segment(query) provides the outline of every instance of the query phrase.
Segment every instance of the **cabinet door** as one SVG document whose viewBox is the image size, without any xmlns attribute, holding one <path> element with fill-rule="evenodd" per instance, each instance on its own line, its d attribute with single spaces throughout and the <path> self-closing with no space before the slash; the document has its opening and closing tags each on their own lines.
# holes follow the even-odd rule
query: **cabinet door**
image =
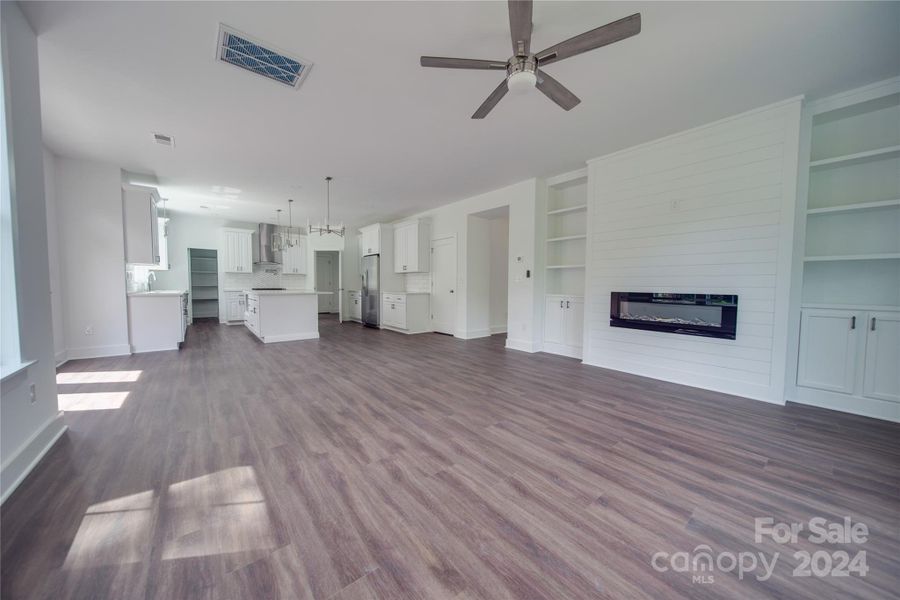
<svg viewBox="0 0 900 600">
<path fill-rule="evenodd" d="M 240 267 L 240 271 L 248 273 L 252 271 L 252 233 L 239 233 L 240 249 L 239 261 Z"/>
<path fill-rule="evenodd" d="M 865 356 L 865 367 L 863 391 L 864 396 L 876 399 L 900 402 L 900 313 L 873 312 L 868 314 L 868 319 L 865 325 L 867 330 Z"/>
<path fill-rule="evenodd" d="M 404 272 L 416 272 L 420 271 L 419 258 L 419 224 L 414 224 L 406 228 L 404 244 L 404 250 L 405 254 L 404 261 Z"/>
<path fill-rule="evenodd" d="M 410 229 L 408 225 L 395 228 L 394 233 L 394 273 L 401 273 L 407 272 L 408 268 L 408 240 L 410 236 Z"/>
<path fill-rule="evenodd" d="M 583 341 L 584 306 L 583 299 L 579 297 L 565 298 L 565 344 L 574 347 L 582 347 Z"/>
<path fill-rule="evenodd" d="M 152 250 L 151 251 L 153 258 L 153 264 L 161 266 L 160 240 L 159 231 L 158 209 L 155 199 L 151 196 L 150 209 L 151 245 Z"/>
<path fill-rule="evenodd" d="M 853 393 L 855 385 L 858 341 L 860 328 L 865 327 L 861 313 L 850 311 L 808 309 L 802 310 L 797 385 L 848 394 Z"/>
<path fill-rule="evenodd" d="M 544 341 L 550 343 L 561 344 L 565 344 L 565 298 L 560 296 L 548 296 L 546 300 L 544 330 Z"/>
<path fill-rule="evenodd" d="M 237 233 L 232 231 L 224 231 L 222 239 L 223 240 L 222 249 L 222 264 L 224 272 L 239 272 L 237 260 Z"/>
</svg>

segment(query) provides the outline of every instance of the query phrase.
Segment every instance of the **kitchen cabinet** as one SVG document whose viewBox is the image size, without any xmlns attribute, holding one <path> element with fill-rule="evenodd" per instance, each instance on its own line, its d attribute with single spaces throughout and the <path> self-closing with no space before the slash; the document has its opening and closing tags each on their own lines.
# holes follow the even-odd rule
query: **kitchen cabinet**
<svg viewBox="0 0 900 600">
<path fill-rule="evenodd" d="M 430 295 L 426 293 L 384 293 L 382 296 L 381 327 L 407 334 L 421 333 L 431 331 L 430 310 Z"/>
<path fill-rule="evenodd" d="M 307 240 L 306 236 L 294 235 L 290 238 L 296 245 L 287 247 L 282 252 L 282 273 L 290 275 L 305 275 L 307 272 Z"/>
<path fill-rule="evenodd" d="M 248 230 L 227 228 L 222 230 L 222 246 L 221 250 L 222 260 L 222 271 L 230 273 L 252 273 L 252 240 L 253 230 Z"/>
<path fill-rule="evenodd" d="M 580 358 L 582 353 L 584 313 L 584 304 L 582 296 L 558 295 L 547 295 L 545 303 L 544 334 L 544 350 L 551 353 Z"/>
<path fill-rule="evenodd" d="M 834 393 L 830 397 L 835 407 L 847 408 L 847 402 L 862 404 L 867 399 L 900 403 L 900 312 L 823 309 L 802 309 L 798 363 L 797 386 Z"/>
<path fill-rule="evenodd" d="M 381 224 L 374 224 L 360 228 L 361 240 L 361 252 L 362 256 L 380 254 L 381 240 Z"/>
<path fill-rule="evenodd" d="M 867 314 L 866 327 L 866 341 L 863 389 L 863 396 L 879 400 L 900 402 L 900 313 L 892 312 L 871 312 Z"/>
<path fill-rule="evenodd" d="M 133 353 L 151 352 L 178 349 L 184 341 L 187 322 L 187 293 L 179 290 L 163 290 L 159 291 L 139 292 L 129 293 L 127 299 L 129 344 Z"/>
<path fill-rule="evenodd" d="M 161 263 L 159 220 L 157 205 L 159 198 L 155 189 L 141 186 L 123 186 L 122 192 L 123 204 L 123 217 L 126 263 L 159 267 Z"/>
<path fill-rule="evenodd" d="M 226 291 L 224 294 L 225 308 L 225 314 L 226 322 L 231 323 L 240 323 L 244 321 L 246 308 L 246 295 L 240 291 Z"/>
<path fill-rule="evenodd" d="M 349 309 L 348 314 L 350 319 L 358 322 L 362 322 L 362 303 L 361 292 L 355 291 L 350 291 L 348 294 L 348 303 Z"/>
<path fill-rule="evenodd" d="M 806 309 L 802 312 L 797 385 L 842 393 L 852 393 L 855 387 L 860 329 L 863 325 L 864 313 L 856 311 Z"/>
<path fill-rule="evenodd" d="M 394 226 L 394 273 L 419 272 L 429 272 L 430 244 L 430 228 L 427 221 L 419 220 L 406 221 L 408 222 L 399 223 Z"/>
</svg>

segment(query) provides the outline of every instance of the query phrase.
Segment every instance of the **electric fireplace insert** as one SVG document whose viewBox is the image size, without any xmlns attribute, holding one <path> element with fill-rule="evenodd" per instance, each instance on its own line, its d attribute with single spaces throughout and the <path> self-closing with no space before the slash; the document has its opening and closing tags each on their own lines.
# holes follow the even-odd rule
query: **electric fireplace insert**
<svg viewBox="0 0 900 600">
<path fill-rule="evenodd" d="M 646 292 L 611 292 L 610 326 L 700 336 L 730 339 L 736 339 L 736 324 L 738 297 L 734 295 L 702 294 L 685 294 Z"/>
</svg>

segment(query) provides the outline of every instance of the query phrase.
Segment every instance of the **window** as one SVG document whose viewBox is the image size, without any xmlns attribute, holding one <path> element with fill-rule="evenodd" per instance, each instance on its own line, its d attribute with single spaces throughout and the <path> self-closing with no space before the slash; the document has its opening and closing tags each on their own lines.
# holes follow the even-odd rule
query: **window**
<svg viewBox="0 0 900 600">
<path fill-rule="evenodd" d="M 2 171 L 0 175 L 0 190 L 2 197 L 0 201 L 0 312 L 2 316 L 0 323 L 0 338 L 2 338 L 2 348 L 0 356 L 0 366 L 4 375 L 19 368 L 21 364 L 15 274 L 14 237 L 13 184 L 10 177 L 11 173 L 10 137 L 8 132 L 6 108 L 8 104 L 6 94 L 7 84 L 4 72 L 2 91 L 0 98 L 0 151 L 0 167 Z"/>
</svg>

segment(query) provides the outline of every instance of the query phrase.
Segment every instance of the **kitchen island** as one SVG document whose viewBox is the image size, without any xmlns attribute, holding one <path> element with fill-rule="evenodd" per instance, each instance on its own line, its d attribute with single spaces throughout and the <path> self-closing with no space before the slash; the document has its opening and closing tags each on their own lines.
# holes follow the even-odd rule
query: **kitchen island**
<svg viewBox="0 0 900 600">
<path fill-rule="evenodd" d="M 263 343 L 269 343 L 313 339 L 319 338 L 318 323 L 318 292 L 307 290 L 244 290 L 247 299 L 244 325 Z"/>
</svg>

